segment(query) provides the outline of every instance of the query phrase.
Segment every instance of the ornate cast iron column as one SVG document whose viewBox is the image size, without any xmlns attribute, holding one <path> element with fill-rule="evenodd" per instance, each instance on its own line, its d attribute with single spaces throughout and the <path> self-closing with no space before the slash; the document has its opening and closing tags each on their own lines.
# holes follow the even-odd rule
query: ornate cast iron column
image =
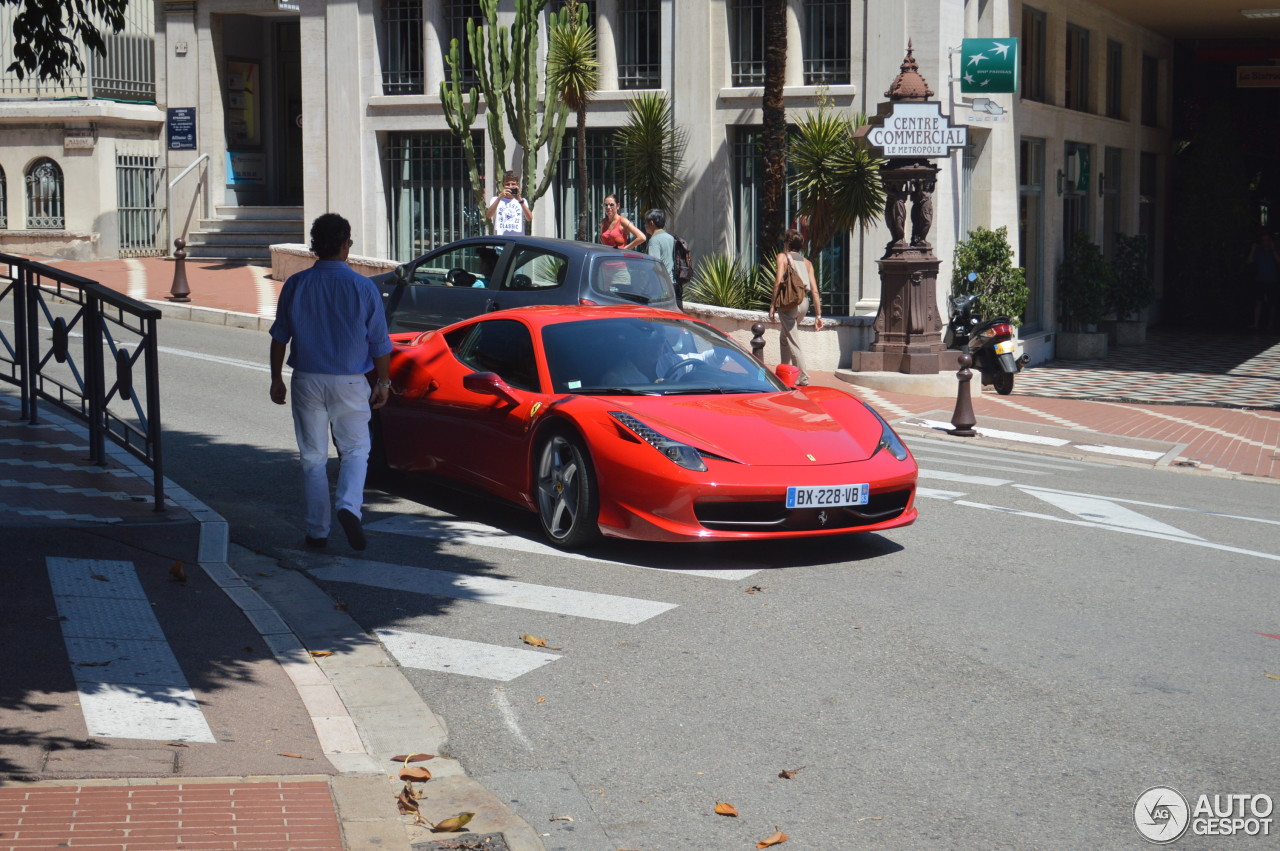
<svg viewBox="0 0 1280 851">
<path fill-rule="evenodd" d="M 937 149 L 920 156 L 903 156 L 896 151 L 953 146 L 955 141 L 911 143 L 912 139 L 935 140 L 941 137 L 937 122 L 927 118 L 919 122 L 897 122 L 914 129 L 888 132 L 878 138 L 893 140 L 885 143 L 887 165 L 880 171 L 886 192 L 885 219 L 891 238 L 879 263 L 882 288 L 880 305 L 873 325 L 876 337 L 868 352 L 855 353 L 853 366 L 857 371 L 896 372 L 911 374 L 937 374 L 941 368 L 943 321 L 937 310 L 937 277 L 940 263 L 928 239 L 933 220 L 933 199 L 939 168 L 930 161 Z M 910 42 L 899 72 L 886 94 L 890 102 L 880 104 L 878 115 L 858 134 L 874 146 L 875 130 L 883 128 L 886 118 L 892 118 L 897 104 L 927 104 L 934 93 L 919 73 Z"/>
</svg>

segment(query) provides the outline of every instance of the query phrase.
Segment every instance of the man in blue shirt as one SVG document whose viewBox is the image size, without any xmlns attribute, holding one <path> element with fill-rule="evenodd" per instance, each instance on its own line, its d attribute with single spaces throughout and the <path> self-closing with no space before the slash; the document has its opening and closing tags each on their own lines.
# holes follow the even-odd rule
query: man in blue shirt
<svg viewBox="0 0 1280 851">
<path fill-rule="evenodd" d="M 370 450 L 370 411 L 386 404 L 389 394 L 390 343 L 380 293 L 373 281 L 355 272 L 346 262 L 352 242 L 350 224 L 341 216 L 330 213 L 318 217 L 311 227 L 311 249 L 319 258 L 311 268 L 290 276 L 282 289 L 270 333 L 271 401 L 283 406 L 287 395 L 282 373 L 287 347 L 292 376 L 292 410 L 303 475 L 306 544 L 314 549 L 326 547 L 330 525 L 330 500 L 327 467 L 330 432 L 341 456 L 334 503 L 339 521 L 353 549 L 364 550 L 367 542 L 361 524 L 363 494 Z M 377 372 L 372 394 L 365 374 Z"/>
</svg>

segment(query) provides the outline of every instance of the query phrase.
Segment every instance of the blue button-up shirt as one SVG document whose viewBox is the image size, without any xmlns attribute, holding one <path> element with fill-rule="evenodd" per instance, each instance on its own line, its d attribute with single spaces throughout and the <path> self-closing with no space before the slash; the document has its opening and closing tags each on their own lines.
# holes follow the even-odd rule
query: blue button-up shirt
<svg viewBox="0 0 1280 851">
<path fill-rule="evenodd" d="M 358 274 L 343 261 L 319 259 L 312 267 L 291 276 L 282 288 L 270 334 L 273 339 L 284 344 L 292 343 L 287 362 L 295 371 L 336 375 L 364 374 L 373 369 L 373 359 L 389 353 L 391 348 L 381 297 L 377 286 L 368 278 Z"/>
</svg>

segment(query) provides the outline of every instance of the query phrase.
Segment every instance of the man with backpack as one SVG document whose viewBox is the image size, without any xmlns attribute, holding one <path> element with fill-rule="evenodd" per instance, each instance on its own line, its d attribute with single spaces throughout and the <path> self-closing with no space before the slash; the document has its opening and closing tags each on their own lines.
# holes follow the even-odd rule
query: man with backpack
<svg viewBox="0 0 1280 851">
<path fill-rule="evenodd" d="M 659 209 L 652 209 L 647 212 L 644 218 L 644 225 L 648 238 L 646 245 L 649 254 L 662 261 L 674 285 L 678 308 L 683 310 L 683 293 L 684 287 L 692 277 L 691 256 L 687 242 L 681 238 L 669 233 L 665 229 L 665 213 Z"/>
</svg>

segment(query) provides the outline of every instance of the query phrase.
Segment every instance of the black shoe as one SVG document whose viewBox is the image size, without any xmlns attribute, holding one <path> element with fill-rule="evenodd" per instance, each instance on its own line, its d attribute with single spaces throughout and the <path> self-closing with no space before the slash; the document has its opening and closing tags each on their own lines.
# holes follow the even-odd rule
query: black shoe
<svg viewBox="0 0 1280 851">
<path fill-rule="evenodd" d="M 360 519 L 347 509 L 340 509 L 337 515 L 339 521 L 347 537 L 350 546 L 357 551 L 363 551 L 367 545 L 366 537 L 361 525 Z"/>
<path fill-rule="evenodd" d="M 328 540 L 327 537 L 318 537 L 305 536 L 305 543 L 308 548 L 317 549 L 323 549 L 327 547 Z"/>
</svg>

